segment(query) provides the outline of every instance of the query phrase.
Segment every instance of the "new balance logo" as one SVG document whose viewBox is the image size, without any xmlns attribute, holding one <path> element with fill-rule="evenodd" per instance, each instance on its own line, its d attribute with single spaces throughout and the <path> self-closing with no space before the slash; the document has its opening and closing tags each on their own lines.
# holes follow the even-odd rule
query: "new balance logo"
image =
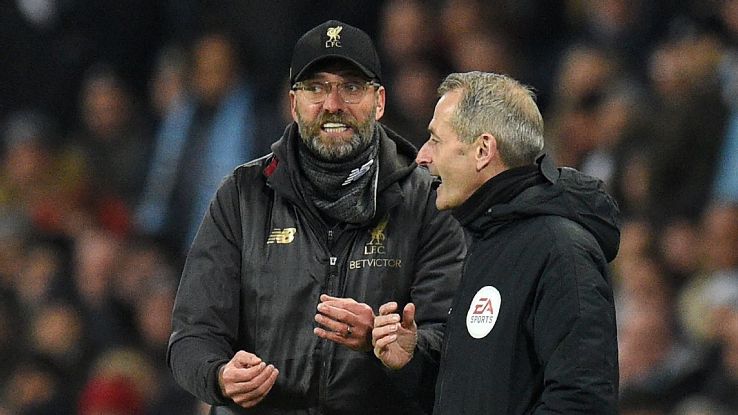
<svg viewBox="0 0 738 415">
<path fill-rule="evenodd" d="M 278 228 L 274 228 L 271 232 L 267 240 L 267 244 L 275 244 L 273 243 L 282 244 L 288 244 L 293 242 L 296 232 L 296 228 L 286 228 L 282 229 Z"/>
<path fill-rule="evenodd" d="M 360 167 L 352 170 L 346 180 L 342 184 L 342 187 L 354 181 L 362 176 L 369 171 L 370 167 L 373 163 L 375 159 L 371 159 Z"/>
</svg>

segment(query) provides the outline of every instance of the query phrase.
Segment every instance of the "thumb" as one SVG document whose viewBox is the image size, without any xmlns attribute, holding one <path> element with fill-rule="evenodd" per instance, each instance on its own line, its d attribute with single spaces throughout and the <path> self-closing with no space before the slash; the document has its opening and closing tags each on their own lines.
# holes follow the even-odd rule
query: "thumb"
<svg viewBox="0 0 738 415">
<path fill-rule="evenodd" d="M 415 306 L 412 302 L 405 305 L 403 310 L 402 327 L 406 329 L 412 329 L 415 323 Z"/>
</svg>

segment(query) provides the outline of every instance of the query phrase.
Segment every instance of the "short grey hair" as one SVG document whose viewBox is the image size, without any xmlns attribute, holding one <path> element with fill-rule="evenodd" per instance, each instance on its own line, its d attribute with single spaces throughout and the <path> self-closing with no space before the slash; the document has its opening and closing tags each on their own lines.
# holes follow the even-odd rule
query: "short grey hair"
<svg viewBox="0 0 738 415">
<path fill-rule="evenodd" d="M 478 137 L 484 133 L 492 134 L 496 139 L 501 159 L 508 168 L 532 164 L 544 147 L 544 129 L 542 116 L 535 102 L 535 95 L 531 88 L 505 75 L 475 71 L 464 73 L 453 73 L 447 76 L 438 89 L 439 97 L 451 91 L 460 90 L 462 96 L 451 118 L 452 127 L 462 142 L 471 143 Z"/>
</svg>

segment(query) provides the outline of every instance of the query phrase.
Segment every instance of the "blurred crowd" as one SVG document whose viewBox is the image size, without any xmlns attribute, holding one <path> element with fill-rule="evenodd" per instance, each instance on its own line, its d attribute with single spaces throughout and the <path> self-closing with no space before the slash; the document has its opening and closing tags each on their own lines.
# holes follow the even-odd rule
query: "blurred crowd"
<svg viewBox="0 0 738 415">
<path fill-rule="evenodd" d="M 389 102 L 383 122 L 419 146 L 425 141 L 439 83 L 448 72 L 479 70 L 508 74 L 534 87 L 546 122 L 547 149 L 558 165 L 574 167 L 602 179 L 621 207 L 623 222 L 620 254 L 612 265 L 619 324 L 621 415 L 669 415 L 738 414 L 738 0 L 547 0 L 384 0 L 284 1 L 8 0 L 0 10 L 0 313 L 0 415 L 53 414 L 204 414 L 208 409 L 174 384 L 164 362 L 171 310 L 184 255 L 216 186 L 236 165 L 267 153 L 290 118 L 286 102 L 290 52 L 300 33 L 332 17 L 363 28 L 377 40 Z"/>
</svg>

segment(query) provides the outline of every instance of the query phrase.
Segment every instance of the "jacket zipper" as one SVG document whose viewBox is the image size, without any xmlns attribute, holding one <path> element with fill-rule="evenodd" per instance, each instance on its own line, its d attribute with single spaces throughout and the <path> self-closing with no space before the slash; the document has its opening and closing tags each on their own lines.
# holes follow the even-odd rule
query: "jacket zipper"
<svg viewBox="0 0 738 415">
<path fill-rule="evenodd" d="M 332 354 L 329 349 L 335 347 L 327 341 L 323 340 L 324 345 L 321 349 L 321 367 L 319 387 L 319 403 L 320 413 L 324 413 L 327 394 L 327 382 L 329 371 L 329 360 Z M 333 256 L 333 252 L 334 233 L 332 229 L 327 230 L 327 244 L 329 255 L 329 264 L 326 282 L 327 293 L 333 296 L 337 295 L 335 286 L 338 272 L 337 257 Z"/>
</svg>

